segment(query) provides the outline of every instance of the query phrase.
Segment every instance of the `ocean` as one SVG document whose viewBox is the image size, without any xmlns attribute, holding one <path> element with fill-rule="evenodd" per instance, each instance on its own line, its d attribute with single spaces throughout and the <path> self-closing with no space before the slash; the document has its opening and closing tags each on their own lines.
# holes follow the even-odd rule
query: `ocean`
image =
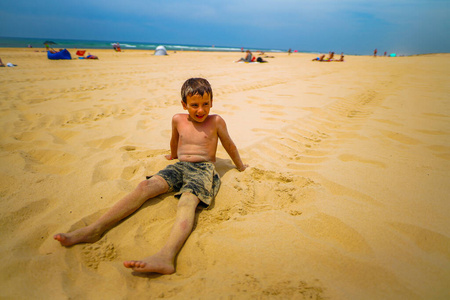
<svg viewBox="0 0 450 300">
<path fill-rule="evenodd" d="M 59 39 L 43 38 L 26 38 L 4 37 L 0 37 L 0 47 L 5 48 L 25 48 L 30 46 L 36 48 L 45 47 L 43 42 L 50 41 L 56 43 L 52 48 L 85 49 L 112 49 L 112 45 L 119 42 L 122 50 L 130 49 L 149 50 L 155 50 L 157 46 L 162 45 L 169 51 L 214 51 L 241 52 L 241 47 L 212 46 L 198 45 L 170 44 L 160 43 L 153 43 L 118 41 L 108 41 L 86 40 Z M 285 52 L 288 50 L 255 48 L 245 48 L 245 50 L 249 49 L 252 51 L 279 52 Z"/>
</svg>

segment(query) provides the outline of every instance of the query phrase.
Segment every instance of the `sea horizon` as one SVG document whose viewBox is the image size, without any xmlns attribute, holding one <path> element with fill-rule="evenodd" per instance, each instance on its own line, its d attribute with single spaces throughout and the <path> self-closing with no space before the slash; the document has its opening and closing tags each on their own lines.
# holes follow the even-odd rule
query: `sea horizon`
<svg viewBox="0 0 450 300">
<path fill-rule="evenodd" d="M 113 44 L 119 43 L 122 50 L 154 50 L 161 45 L 170 51 L 207 51 L 212 52 L 216 51 L 235 52 L 241 52 L 243 48 L 245 50 L 271 52 L 286 52 L 289 50 L 277 49 L 272 49 L 248 47 L 222 46 L 210 45 L 173 44 L 169 43 L 149 42 L 124 41 L 98 40 L 59 39 L 57 38 L 37 38 L 15 37 L 0 37 L 0 48 L 26 48 L 30 47 L 37 48 L 44 48 L 44 42 L 49 41 L 54 42 L 53 48 L 96 49 L 113 49 Z M 310 52 L 308 51 L 300 51 L 303 52 Z"/>
</svg>

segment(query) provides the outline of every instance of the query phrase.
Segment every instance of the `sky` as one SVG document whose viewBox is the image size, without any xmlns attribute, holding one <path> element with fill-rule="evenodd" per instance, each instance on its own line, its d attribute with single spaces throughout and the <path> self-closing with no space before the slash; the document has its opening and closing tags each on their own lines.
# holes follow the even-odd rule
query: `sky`
<svg viewBox="0 0 450 300">
<path fill-rule="evenodd" d="M 331 51 L 352 54 L 371 54 L 376 47 L 379 53 L 387 52 L 407 55 L 414 54 L 450 52 L 450 0 L 377 0 L 373 1 L 359 0 L 257 0 L 219 0 L 200 1 L 196 0 L 88 0 L 67 1 L 59 0 L 2 0 L 0 11 L 0 36 L 57 39 L 103 40 L 117 42 L 135 42 L 200 45 L 209 45 L 253 48 L 327 52 Z"/>
</svg>

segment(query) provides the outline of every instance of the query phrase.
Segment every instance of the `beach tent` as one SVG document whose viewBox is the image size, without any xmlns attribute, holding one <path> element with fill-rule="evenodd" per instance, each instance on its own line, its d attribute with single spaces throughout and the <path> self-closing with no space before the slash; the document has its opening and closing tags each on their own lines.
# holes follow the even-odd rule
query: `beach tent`
<svg viewBox="0 0 450 300">
<path fill-rule="evenodd" d="M 391 55 L 390 53 L 390 57 L 396 57 L 396 53 L 392 53 Z"/>
<path fill-rule="evenodd" d="M 167 52 L 166 48 L 165 47 L 160 45 L 161 46 L 158 46 L 155 50 L 154 56 L 155 55 L 160 55 L 160 56 L 164 55 L 168 55 Z"/>
<path fill-rule="evenodd" d="M 54 53 L 50 52 L 52 51 L 47 51 L 48 55 L 48 59 L 54 60 L 58 60 L 63 59 L 69 60 L 71 59 L 71 55 L 69 51 L 66 49 L 64 49 L 58 52 Z"/>
</svg>

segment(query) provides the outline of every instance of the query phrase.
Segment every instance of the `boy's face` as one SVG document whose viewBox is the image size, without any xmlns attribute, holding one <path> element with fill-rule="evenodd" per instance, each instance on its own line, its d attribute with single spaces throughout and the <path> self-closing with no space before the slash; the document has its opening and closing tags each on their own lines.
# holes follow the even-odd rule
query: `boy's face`
<svg viewBox="0 0 450 300">
<path fill-rule="evenodd" d="M 181 101 L 184 109 L 188 111 L 190 118 L 196 122 L 203 122 L 209 114 L 210 110 L 212 106 L 212 101 L 208 93 L 204 93 L 203 96 L 198 94 L 186 97 L 187 104 Z"/>
</svg>

